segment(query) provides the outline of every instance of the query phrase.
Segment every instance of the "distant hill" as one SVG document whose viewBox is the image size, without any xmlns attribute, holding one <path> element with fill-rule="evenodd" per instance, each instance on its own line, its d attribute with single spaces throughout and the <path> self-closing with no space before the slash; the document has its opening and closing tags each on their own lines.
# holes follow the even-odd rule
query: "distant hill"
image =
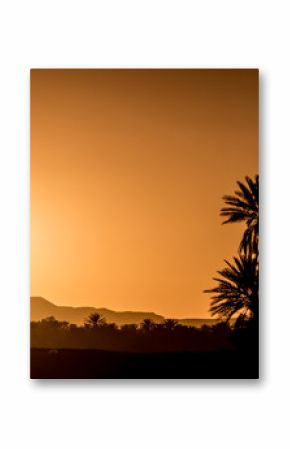
<svg viewBox="0 0 290 449">
<path fill-rule="evenodd" d="M 38 321 L 53 315 L 58 320 L 65 320 L 71 323 L 78 324 L 78 325 L 83 324 L 88 315 L 92 313 L 98 313 L 108 321 L 106 322 L 113 322 L 119 325 L 136 323 L 137 324 L 141 323 L 144 319 L 148 318 L 153 320 L 158 323 L 162 321 L 165 318 L 152 312 L 134 312 L 130 311 L 118 312 L 110 310 L 105 308 L 85 307 L 58 306 L 47 300 L 41 297 L 31 297 L 31 310 L 30 317 L 31 321 Z"/>
<path fill-rule="evenodd" d="M 145 319 L 150 319 L 157 323 L 161 323 L 164 319 L 163 315 L 159 315 L 152 312 L 139 312 L 129 311 L 119 312 L 110 310 L 105 308 L 85 307 L 58 306 L 47 300 L 41 297 L 31 297 L 31 302 L 30 317 L 31 321 L 39 321 L 44 318 L 52 316 L 58 320 L 67 321 L 71 323 L 80 325 L 83 324 L 85 319 L 92 313 L 98 313 L 105 318 L 107 322 L 112 322 L 119 326 L 125 324 L 140 324 Z M 183 319 L 177 320 L 182 324 L 189 326 L 201 327 L 203 325 L 211 325 L 216 324 L 219 320 L 211 319 L 192 319 Z"/>
</svg>

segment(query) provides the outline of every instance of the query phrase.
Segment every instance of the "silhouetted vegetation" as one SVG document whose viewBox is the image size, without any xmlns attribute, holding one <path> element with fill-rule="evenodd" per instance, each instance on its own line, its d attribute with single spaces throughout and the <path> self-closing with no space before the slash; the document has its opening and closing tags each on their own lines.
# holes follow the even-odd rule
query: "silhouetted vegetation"
<svg viewBox="0 0 290 449">
<path fill-rule="evenodd" d="M 210 309 L 212 314 L 222 317 L 227 321 L 238 313 L 238 318 L 235 324 L 240 324 L 256 316 L 258 312 L 258 277 L 257 260 L 249 254 L 241 254 L 237 257 L 233 257 L 235 262 L 231 263 L 225 260 L 227 267 L 218 272 L 220 277 L 213 279 L 218 282 L 218 286 L 210 290 L 204 291 L 216 294 L 212 298 Z"/>
<path fill-rule="evenodd" d="M 106 321 L 105 320 L 100 314 L 96 313 L 91 313 L 85 321 L 85 326 L 89 328 L 93 328 L 94 329 L 106 325 Z"/>
<path fill-rule="evenodd" d="M 228 207 L 221 208 L 221 216 L 227 217 L 223 224 L 229 223 L 244 222 L 246 225 L 239 248 L 239 251 L 244 254 L 250 253 L 251 254 L 258 254 L 259 234 L 259 177 L 257 174 L 253 180 L 247 176 L 246 178 L 246 183 L 237 182 L 239 189 L 235 191 L 235 195 L 225 195 L 223 198 Z"/>
<path fill-rule="evenodd" d="M 161 323 L 156 323 L 149 319 L 145 319 L 139 326 L 133 325 L 126 325 L 118 327 L 113 323 L 107 323 L 99 314 L 89 316 L 82 327 L 62 321 L 57 321 L 52 316 L 37 322 L 31 322 L 31 346 L 41 348 L 89 348 L 124 351 L 146 352 L 171 351 L 199 351 L 234 350 L 232 338 L 233 329 L 226 323 L 220 323 L 210 327 L 205 325 L 200 328 L 183 326 L 173 319 L 166 319 Z"/>
<path fill-rule="evenodd" d="M 205 290 L 206 293 L 213 293 L 210 309 L 211 313 L 226 321 L 234 317 L 236 317 L 235 328 L 251 328 L 251 332 L 256 327 L 255 337 L 258 338 L 258 312 L 259 290 L 259 201 L 258 197 L 259 189 L 259 178 L 257 175 L 253 180 L 246 176 L 246 183 L 238 182 L 239 190 L 235 191 L 235 195 L 231 196 L 227 195 L 223 197 L 227 206 L 221 209 L 221 215 L 228 217 L 224 224 L 229 223 L 244 222 L 246 226 L 238 250 L 238 256 L 234 257 L 232 262 L 225 260 L 226 267 L 218 272 L 219 276 L 213 279 L 219 284 L 210 290 Z"/>
</svg>

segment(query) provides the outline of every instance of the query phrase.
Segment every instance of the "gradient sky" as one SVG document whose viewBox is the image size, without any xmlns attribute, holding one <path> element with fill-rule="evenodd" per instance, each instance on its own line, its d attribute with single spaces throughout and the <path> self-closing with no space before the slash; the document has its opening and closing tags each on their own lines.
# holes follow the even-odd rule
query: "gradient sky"
<svg viewBox="0 0 290 449">
<path fill-rule="evenodd" d="M 222 195 L 234 193 L 236 180 L 258 173 L 258 70 L 31 70 L 31 295 L 44 297 L 59 305 L 91 305 L 119 310 L 136 310 L 153 311 L 169 317 L 208 317 L 210 297 L 202 291 L 213 286 L 212 278 L 217 270 L 223 267 L 223 259 L 232 257 L 236 253 L 243 225 L 221 225 L 220 209 L 223 205 Z"/>
</svg>

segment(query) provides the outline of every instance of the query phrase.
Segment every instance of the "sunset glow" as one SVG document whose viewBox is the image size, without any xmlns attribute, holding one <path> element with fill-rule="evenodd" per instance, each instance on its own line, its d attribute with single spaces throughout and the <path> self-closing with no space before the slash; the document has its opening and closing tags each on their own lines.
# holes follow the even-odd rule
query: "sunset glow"
<svg viewBox="0 0 290 449">
<path fill-rule="evenodd" d="M 222 195 L 234 193 L 236 180 L 258 173 L 258 70 L 38 70 L 31 71 L 31 296 L 41 296 L 61 305 L 89 305 L 117 310 L 140 310 L 153 311 L 168 317 L 209 317 L 209 297 L 202 292 L 212 285 L 212 278 L 225 259 L 235 254 L 239 244 L 242 226 L 223 226 L 219 211 L 223 205 Z"/>
</svg>

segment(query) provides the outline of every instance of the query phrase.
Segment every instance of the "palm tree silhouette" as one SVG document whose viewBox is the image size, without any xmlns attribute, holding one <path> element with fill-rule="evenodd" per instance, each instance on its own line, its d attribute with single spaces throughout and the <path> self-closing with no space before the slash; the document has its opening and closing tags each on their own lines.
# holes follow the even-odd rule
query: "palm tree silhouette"
<svg viewBox="0 0 290 449">
<path fill-rule="evenodd" d="M 218 282 L 217 286 L 209 290 L 205 290 L 206 293 L 213 293 L 210 309 L 211 315 L 216 315 L 220 318 L 228 321 L 234 316 L 238 315 L 236 324 L 247 321 L 257 319 L 258 315 L 258 279 L 259 273 L 257 260 L 251 253 L 241 254 L 237 257 L 234 257 L 234 262 L 230 263 L 229 261 L 225 260 L 227 267 L 217 273 L 221 276 L 213 279 Z"/>
<path fill-rule="evenodd" d="M 86 327 L 95 328 L 99 327 L 105 324 L 106 322 L 106 320 L 98 313 L 91 313 L 85 321 L 85 325 Z"/>
<path fill-rule="evenodd" d="M 147 318 L 143 320 L 140 326 L 143 331 L 148 332 L 152 331 L 155 327 L 155 325 L 154 321 L 148 318 Z"/>
<path fill-rule="evenodd" d="M 171 331 L 175 329 L 178 324 L 178 321 L 174 319 L 165 319 L 164 321 L 163 319 L 162 326 L 163 328 L 168 330 Z"/>
<path fill-rule="evenodd" d="M 244 232 L 240 245 L 239 250 L 246 254 L 251 252 L 254 255 L 258 255 L 259 231 L 259 177 L 257 174 L 253 180 L 247 176 L 245 178 L 247 183 L 237 182 L 239 189 L 235 191 L 235 195 L 225 195 L 223 198 L 225 202 L 228 206 L 221 209 L 221 216 L 228 217 L 223 223 L 245 222 L 247 227 Z"/>
</svg>

